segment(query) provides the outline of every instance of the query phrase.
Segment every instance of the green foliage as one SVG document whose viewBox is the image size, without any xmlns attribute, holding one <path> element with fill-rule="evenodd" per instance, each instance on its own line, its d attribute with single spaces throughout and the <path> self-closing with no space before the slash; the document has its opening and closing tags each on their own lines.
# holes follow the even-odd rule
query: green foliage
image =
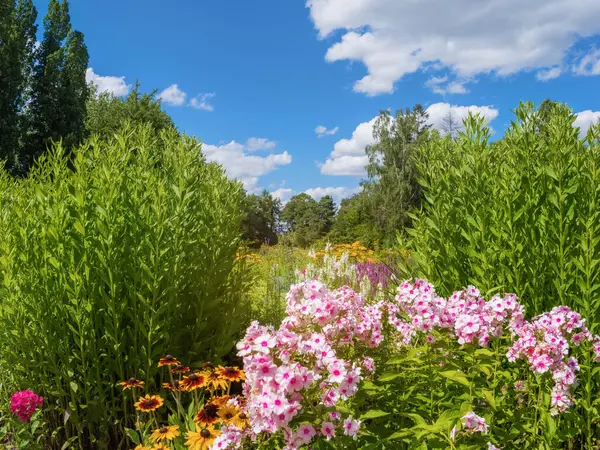
<svg viewBox="0 0 600 450">
<path fill-rule="evenodd" d="M 32 64 L 32 54 L 37 28 L 35 24 L 37 13 L 31 0 L 0 0 L 0 147 L 0 158 L 6 161 L 7 168 L 12 171 L 19 171 L 18 153 L 22 143 L 22 137 L 25 133 L 26 123 L 24 119 L 24 107 L 27 96 L 27 90 Z"/>
<path fill-rule="evenodd" d="M 140 93 L 140 84 L 136 82 L 136 85 L 126 98 L 117 97 L 107 92 L 96 95 L 95 89 L 91 86 L 92 92 L 87 101 L 87 112 L 85 126 L 87 133 L 96 135 L 102 139 L 112 139 L 122 126 L 128 123 L 133 126 L 149 124 L 158 136 L 162 130 L 176 128 L 171 118 L 161 107 L 160 101 L 155 98 L 156 91 L 148 93 Z"/>
<path fill-rule="evenodd" d="M 45 397 L 45 448 L 60 448 L 65 442 L 82 449 L 115 449 L 124 437 L 123 427 L 133 428 L 131 403 L 126 401 L 116 383 L 133 376 L 145 381 L 147 389 L 158 386 L 156 360 L 166 353 L 183 356 L 195 366 L 208 359 L 217 361 L 231 351 L 246 315 L 239 299 L 246 289 L 245 265 L 235 260 L 241 237 L 243 191 L 240 183 L 228 180 L 220 166 L 205 163 L 198 142 L 167 130 L 158 137 L 148 126 L 124 130 L 109 143 L 93 137 L 72 153 L 72 170 L 67 165 L 64 146 L 56 143 L 48 154 L 43 156 L 28 178 L 14 180 L 5 173 L 0 175 L 0 228 L 3 238 L 0 248 L 0 320 L 0 374 L 4 396 L 15 389 L 31 388 Z"/>
<path fill-rule="evenodd" d="M 425 110 L 418 104 L 412 109 L 398 110 L 394 118 L 386 111 L 382 111 L 375 124 L 373 133 L 376 143 L 366 149 L 369 159 L 369 163 L 366 168 L 370 180 L 364 183 L 365 199 L 371 221 L 370 225 L 375 227 L 383 237 L 387 245 L 391 244 L 395 238 L 397 232 L 402 230 L 410 224 L 409 212 L 419 205 L 419 189 L 412 155 L 417 147 L 427 139 L 429 127 L 426 123 L 428 116 Z"/>
<path fill-rule="evenodd" d="M 456 286 L 477 285 L 484 293 L 515 292 L 531 316 L 560 305 L 567 305 L 589 319 L 588 327 L 597 334 L 600 317 L 600 126 L 592 127 L 586 137 L 580 137 L 578 129 L 572 127 L 575 117 L 566 106 L 547 102 L 538 111 L 530 104 L 522 104 L 515 111 L 516 119 L 499 142 L 490 143 L 490 129 L 484 126 L 482 118 L 470 117 L 465 122 L 466 132 L 453 139 L 435 134 L 415 154 L 423 201 L 422 210 L 415 216 L 412 230 L 413 266 L 403 275 L 425 277 L 437 287 L 441 295 L 448 295 Z M 576 423 L 578 432 L 584 435 L 586 448 L 593 448 L 598 408 L 591 395 L 599 386 L 590 373 L 583 383 L 583 396 L 576 410 L 581 420 Z"/>
<path fill-rule="evenodd" d="M 283 209 L 281 216 L 281 220 L 285 222 L 291 235 L 291 239 L 296 246 L 303 247 L 309 246 L 319 239 L 325 236 L 332 229 L 336 206 L 331 196 L 324 196 L 318 202 L 306 193 L 302 193 L 293 196 Z"/>
<path fill-rule="evenodd" d="M 374 221 L 370 214 L 370 210 L 367 206 L 368 199 L 367 194 L 363 192 L 342 200 L 330 233 L 326 236 L 331 243 L 339 243 L 350 244 L 358 241 L 370 248 L 374 248 L 378 247 L 381 241 L 382 237 L 378 229 L 372 225 Z"/>
<path fill-rule="evenodd" d="M 44 20 L 44 36 L 35 54 L 35 64 L 33 69 L 31 102 L 29 106 L 29 133 L 23 157 L 25 167 L 31 167 L 36 159 L 45 152 L 49 142 L 63 139 L 67 151 L 83 139 L 85 116 L 85 104 L 88 94 L 85 76 L 89 57 L 82 33 L 71 29 L 68 0 L 50 0 L 47 14 Z"/>
<path fill-rule="evenodd" d="M 251 271 L 255 278 L 247 293 L 249 305 L 251 310 L 251 320 L 257 320 L 262 324 L 279 326 L 285 315 L 285 297 L 291 285 L 298 282 L 298 271 L 307 266 L 312 260 L 304 250 L 281 244 L 276 246 L 264 246 L 256 253 L 250 255 L 254 261 L 251 265 Z"/>
<path fill-rule="evenodd" d="M 257 248 L 264 244 L 273 245 L 277 244 L 278 239 L 277 232 L 277 228 L 281 211 L 281 201 L 272 197 L 268 191 L 264 190 L 260 195 L 251 194 L 246 197 L 245 206 L 245 219 L 243 225 L 243 233 L 244 239 L 248 240 L 251 247 Z"/>
</svg>

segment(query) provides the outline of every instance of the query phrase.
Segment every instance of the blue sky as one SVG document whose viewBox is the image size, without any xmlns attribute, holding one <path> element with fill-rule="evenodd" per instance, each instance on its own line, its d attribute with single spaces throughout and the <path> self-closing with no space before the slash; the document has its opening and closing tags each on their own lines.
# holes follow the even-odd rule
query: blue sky
<svg viewBox="0 0 600 450">
<path fill-rule="evenodd" d="M 547 97 L 568 103 L 579 116 L 577 124 L 583 128 L 600 118 L 600 0 L 488 0 L 484 9 L 480 0 L 313 0 L 264 0 L 253 2 L 237 0 L 168 2 L 153 0 L 143 2 L 71 0 L 72 25 L 84 33 L 90 56 L 89 82 L 123 96 L 138 78 L 144 90 L 158 89 L 166 109 L 180 130 L 203 140 L 208 157 L 224 165 L 230 176 L 241 178 L 250 192 L 266 188 L 285 200 L 292 194 L 307 191 L 316 198 L 328 192 L 338 199 L 355 191 L 361 178 L 365 147 L 371 140 L 371 122 L 380 109 L 412 107 L 417 102 L 429 108 L 432 125 L 437 127 L 448 112 L 459 120 L 470 110 L 485 114 L 496 133 L 502 133 L 512 117 L 511 111 L 521 100 L 540 101 Z M 46 0 L 35 2 L 41 19 L 46 9 Z M 317 136 L 316 127 L 326 128 L 321 137 Z"/>
</svg>

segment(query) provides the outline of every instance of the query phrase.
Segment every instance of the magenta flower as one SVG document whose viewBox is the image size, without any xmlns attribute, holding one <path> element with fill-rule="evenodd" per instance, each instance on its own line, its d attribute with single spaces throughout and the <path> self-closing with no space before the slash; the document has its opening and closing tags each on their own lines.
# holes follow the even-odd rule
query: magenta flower
<svg viewBox="0 0 600 450">
<path fill-rule="evenodd" d="M 32 415 L 33 415 L 37 408 L 43 406 L 43 398 L 39 396 L 30 390 L 25 390 L 23 391 L 15 392 L 11 397 L 10 411 L 14 414 L 23 422 L 29 422 Z"/>
</svg>

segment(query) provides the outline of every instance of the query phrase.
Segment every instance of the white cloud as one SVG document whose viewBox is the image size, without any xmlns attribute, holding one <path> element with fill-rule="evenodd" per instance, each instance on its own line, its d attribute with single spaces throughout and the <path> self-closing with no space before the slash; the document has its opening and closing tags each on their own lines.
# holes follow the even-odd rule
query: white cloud
<svg viewBox="0 0 600 450">
<path fill-rule="evenodd" d="M 457 80 L 447 83 L 449 77 L 436 77 L 434 76 L 425 82 L 425 86 L 431 89 L 435 93 L 442 95 L 449 94 L 464 94 L 470 92 L 464 85 L 468 82 L 465 80 Z"/>
<path fill-rule="evenodd" d="M 495 119 L 498 115 L 498 109 L 488 106 L 478 106 L 474 105 L 468 106 L 458 106 L 440 102 L 430 105 L 426 110 L 429 116 L 428 123 L 434 128 L 441 131 L 444 131 L 444 123 L 450 114 L 458 129 L 461 130 L 464 128 L 462 122 L 470 113 L 479 114 L 485 118 L 488 123 Z"/>
<path fill-rule="evenodd" d="M 324 196 L 328 195 L 332 197 L 338 206 L 343 198 L 349 197 L 361 191 L 362 189 L 360 186 L 352 188 L 344 187 L 319 187 L 308 189 L 304 192 L 316 200 L 320 200 Z"/>
<path fill-rule="evenodd" d="M 334 135 L 339 131 L 339 127 L 336 127 L 332 129 L 328 129 L 324 126 L 320 125 L 315 128 L 315 132 L 318 138 L 320 138 L 326 136 L 330 136 Z"/>
<path fill-rule="evenodd" d="M 369 121 L 359 124 L 353 133 L 351 139 L 342 139 L 335 143 L 333 151 L 325 162 L 321 167 L 321 173 L 327 175 L 341 175 L 362 176 L 366 175 L 365 167 L 368 162 L 368 158 L 365 153 L 365 148 L 375 142 L 373 135 L 373 126 L 377 118 L 377 116 Z"/>
<path fill-rule="evenodd" d="M 321 38 L 331 36 L 334 31 L 341 30 L 341 37 L 328 50 L 325 57 L 330 62 L 345 60 L 360 61 L 366 65 L 367 75 L 354 83 L 354 90 L 371 95 L 394 92 L 394 83 L 406 75 L 433 65 L 436 69 L 445 68 L 458 77 L 467 79 L 483 74 L 509 75 L 520 71 L 550 68 L 560 64 L 573 44 L 579 39 L 600 33 L 600 2 L 596 0 L 487 0 L 483 6 L 480 0 L 458 0 L 450 1 L 428 0 L 417 1 L 411 0 L 307 0 L 306 5 L 310 10 L 310 16 Z"/>
<path fill-rule="evenodd" d="M 368 163 L 368 158 L 366 155 L 360 156 L 350 156 L 347 155 L 335 158 L 328 158 L 324 164 L 320 168 L 322 174 L 327 175 L 342 176 L 342 175 L 363 177 L 367 175 L 365 167 Z"/>
<path fill-rule="evenodd" d="M 365 167 L 368 163 L 368 158 L 365 152 L 365 148 L 375 143 L 373 135 L 373 127 L 378 117 L 378 115 L 369 121 L 359 124 L 353 133 L 351 139 L 342 139 L 335 143 L 334 149 L 324 163 L 320 165 L 321 173 L 325 175 L 331 175 L 366 176 Z M 446 118 L 451 114 L 452 118 L 456 123 L 457 130 L 463 128 L 462 121 L 468 116 L 469 112 L 482 115 L 488 123 L 498 117 L 498 110 L 490 106 L 458 106 L 441 102 L 430 105 L 426 110 L 429 116 L 428 122 L 434 129 L 443 130 Z"/>
<path fill-rule="evenodd" d="M 546 81 L 557 78 L 561 75 L 562 71 L 563 70 L 559 67 L 552 67 L 554 68 L 543 69 L 537 72 L 536 77 L 538 80 L 542 81 Z"/>
<path fill-rule="evenodd" d="M 580 135 L 585 135 L 590 127 L 594 124 L 600 122 L 600 111 L 596 111 L 587 110 L 575 114 L 577 117 L 573 125 L 574 127 L 578 127 L 580 130 Z"/>
<path fill-rule="evenodd" d="M 202 150 L 208 160 L 219 164 L 223 166 L 230 177 L 239 179 L 243 182 L 246 189 L 250 192 L 256 192 L 261 190 L 258 185 L 258 177 L 275 170 L 281 166 L 289 165 L 292 161 L 292 157 L 286 150 L 282 153 L 275 153 L 264 156 L 248 155 L 249 148 L 245 145 L 232 140 L 228 144 L 217 146 L 203 143 Z"/>
<path fill-rule="evenodd" d="M 162 91 L 157 97 L 164 103 L 173 106 L 182 106 L 186 100 L 187 94 L 179 88 L 177 84 L 173 84 Z"/>
<path fill-rule="evenodd" d="M 289 188 L 280 188 L 270 193 L 272 197 L 280 200 L 283 204 L 287 203 L 293 194 L 293 190 Z"/>
<path fill-rule="evenodd" d="M 116 96 L 123 96 L 128 94 L 131 86 L 126 84 L 124 75 L 120 77 L 110 76 L 101 76 L 96 74 L 92 68 L 88 68 L 86 71 L 86 83 L 95 85 L 98 93 L 109 92 Z"/>
<path fill-rule="evenodd" d="M 250 151 L 263 150 L 268 149 L 272 149 L 276 147 L 276 143 L 265 138 L 260 138 L 252 137 L 247 140 L 246 144 L 246 148 Z"/>
<path fill-rule="evenodd" d="M 573 72 L 578 75 L 600 75 L 600 49 L 594 49 L 579 59 L 578 63 L 573 66 Z"/>
<path fill-rule="evenodd" d="M 208 93 L 204 94 L 200 94 L 190 100 L 190 105 L 192 108 L 199 109 L 207 111 L 213 111 L 214 107 L 210 104 L 208 102 L 211 98 L 215 97 L 216 93 Z"/>
</svg>

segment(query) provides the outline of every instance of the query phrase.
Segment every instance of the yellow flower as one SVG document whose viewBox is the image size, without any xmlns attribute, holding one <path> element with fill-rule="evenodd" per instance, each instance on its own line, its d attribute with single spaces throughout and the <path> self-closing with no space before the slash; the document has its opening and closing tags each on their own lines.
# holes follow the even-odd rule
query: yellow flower
<svg viewBox="0 0 600 450">
<path fill-rule="evenodd" d="M 207 450 L 210 446 L 221 433 L 221 432 L 210 426 L 202 429 L 196 425 L 196 432 L 188 431 L 186 435 L 188 440 L 184 443 L 188 446 L 189 450 Z"/>
<path fill-rule="evenodd" d="M 155 444 L 155 446 L 150 450 L 170 450 L 170 448 L 166 445 L 163 443 L 158 443 L 160 444 Z"/>
<path fill-rule="evenodd" d="M 179 429 L 179 425 L 173 425 L 169 426 L 164 426 L 153 431 L 151 437 L 155 442 L 159 442 L 163 440 L 167 440 L 169 441 L 180 435 Z"/>
<path fill-rule="evenodd" d="M 151 395 L 146 395 L 145 397 L 141 397 L 135 405 L 136 409 L 142 411 L 146 412 L 150 412 L 155 410 L 161 407 L 164 403 L 163 399 L 159 396 L 155 395 L 149 396 Z"/>
<path fill-rule="evenodd" d="M 152 450 L 152 448 L 148 446 L 145 446 L 141 444 L 139 444 L 133 449 L 136 450 Z"/>
</svg>

